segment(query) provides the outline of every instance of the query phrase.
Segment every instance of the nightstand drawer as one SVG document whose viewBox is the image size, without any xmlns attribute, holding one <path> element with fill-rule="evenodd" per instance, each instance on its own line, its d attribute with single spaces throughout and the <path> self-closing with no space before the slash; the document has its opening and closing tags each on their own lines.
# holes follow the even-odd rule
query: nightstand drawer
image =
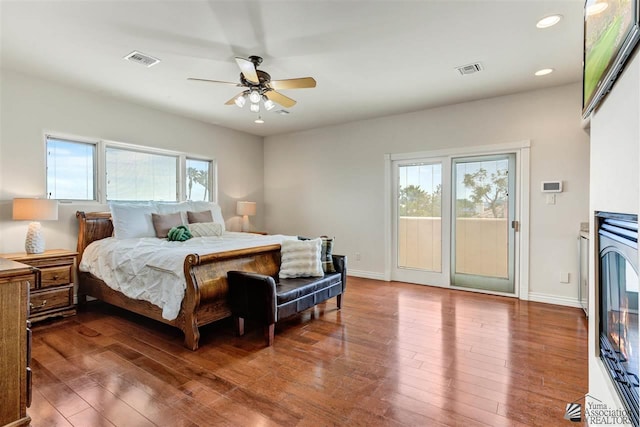
<svg viewBox="0 0 640 427">
<path fill-rule="evenodd" d="M 32 315 L 44 311 L 71 306 L 73 303 L 73 284 L 70 285 L 50 290 L 33 292 L 30 296 L 30 310 Z"/>
<path fill-rule="evenodd" d="M 53 286 L 66 285 L 72 282 L 72 278 L 71 265 L 64 266 L 43 268 L 40 268 L 41 278 L 40 287 L 44 288 Z"/>
</svg>

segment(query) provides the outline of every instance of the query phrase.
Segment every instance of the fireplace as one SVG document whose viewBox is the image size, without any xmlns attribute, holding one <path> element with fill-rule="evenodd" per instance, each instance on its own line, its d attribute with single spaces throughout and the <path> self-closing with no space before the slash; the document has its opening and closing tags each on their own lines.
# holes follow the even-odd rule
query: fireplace
<svg viewBox="0 0 640 427">
<path fill-rule="evenodd" d="M 638 228 L 636 215 L 596 212 L 596 224 L 598 228 L 599 264 L 597 271 L 600 356 L 620 397 L 634 426 L 639 426 L 638 404 L 640 347 L 638 336 Z"/>
</svg>

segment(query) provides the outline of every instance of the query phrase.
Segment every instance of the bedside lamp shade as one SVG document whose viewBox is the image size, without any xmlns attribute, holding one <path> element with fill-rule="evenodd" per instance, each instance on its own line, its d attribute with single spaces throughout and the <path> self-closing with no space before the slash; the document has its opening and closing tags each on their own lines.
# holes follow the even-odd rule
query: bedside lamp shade
<svg viewBox="0 0 640 427">
<path fill-rule="evenodd" d="M 252 216 L 256 214 L 256 202 L 238 201 L 237 204 L 237 214 L 243 216 L 242 231 L 244 232 L 249 231 L 250 228 L 248 216 Z"/>
<path fill-rule="evenodd" d="M 25 220 L 32 221 L 29 225 L 29 227 L 25 243 L 25 249 L 28 254 L 35 254 L 44 252 L 45 243 L 40 223 L 37 221 L 48 220 L 58 220 L 58 204 L 57 200 L 45 199 L 21 198 L 17 198 L 13 200 L 13 220 Z"/>
</svg>

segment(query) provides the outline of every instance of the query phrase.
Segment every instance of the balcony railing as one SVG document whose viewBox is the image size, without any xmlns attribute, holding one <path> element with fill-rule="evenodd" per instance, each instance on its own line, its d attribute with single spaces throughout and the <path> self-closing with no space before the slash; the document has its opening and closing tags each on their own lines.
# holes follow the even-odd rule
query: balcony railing
<svg viewBox="0 0 640 427">
<path fill-rule="evenodd" d="M 455 244 L 456 272 L 477 275 L 495 277 L 508 277 L 508 220 L 504 218 L 458 218 L 456 222 L 456 240 Z M 442 263 L 441 217 L 400 217 L 398 235 L 398 266 L 440 272 Z"/>
</svg>

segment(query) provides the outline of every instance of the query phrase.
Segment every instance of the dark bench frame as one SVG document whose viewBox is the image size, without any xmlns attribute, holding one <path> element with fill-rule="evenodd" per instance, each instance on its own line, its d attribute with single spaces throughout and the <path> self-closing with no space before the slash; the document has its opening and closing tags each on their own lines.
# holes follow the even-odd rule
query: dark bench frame
<svg viewBox="0 0 640 427">
<path fill-rule="evenodd" d="M 228 271 L 227 276 L 227 281 L 229 285 L 229 300 L 234 321 L 237 335 L 244 336 L 244 323 L 245 319 L 255 320 L 265 327 L 265 338 L 268 346 L 273 345 L 276 322 L 301 312 L 335 296 L 337 300 L 337 308 L 341 309 L 342 297 L 346 287 L 346 257 L 341 255 L 333 255 L 333 263 L 337 273 L 328 273 L 321 277 L 313 277 L 282 279 L 278 279 L 278 274 L 272 276 L 243 271 Z"/>
</svg>

